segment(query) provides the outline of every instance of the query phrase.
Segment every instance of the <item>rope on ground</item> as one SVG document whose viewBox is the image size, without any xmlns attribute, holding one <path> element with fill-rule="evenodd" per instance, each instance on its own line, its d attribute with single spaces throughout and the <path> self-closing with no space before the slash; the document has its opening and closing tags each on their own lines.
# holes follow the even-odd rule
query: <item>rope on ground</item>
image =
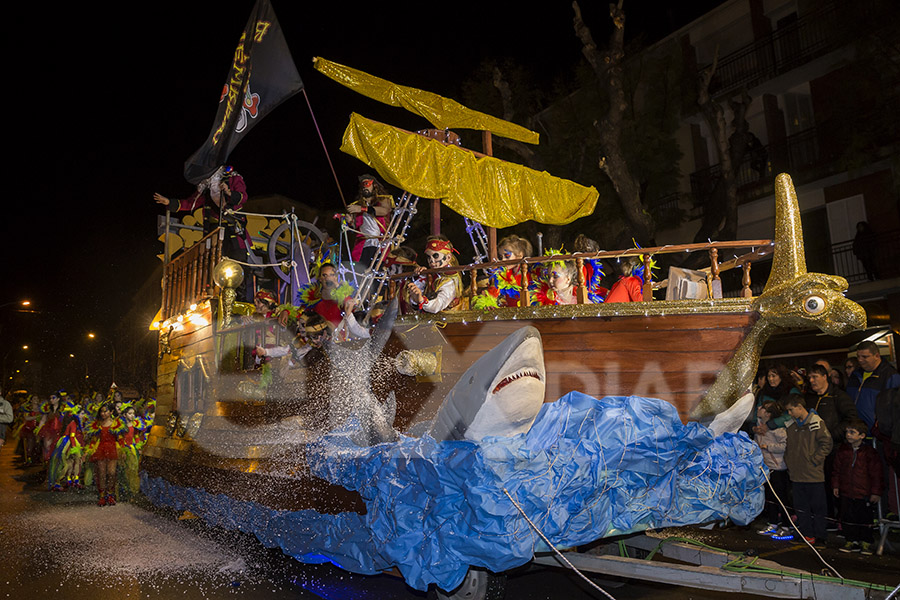
<svg viewBox="0 0 900 600">
<path fill-rule="evenodd" d="M 592 581 L 571 563 L 550 541 L 531 519 L 529 518 L 521 507 L 511 495 L 505 487 L 502 490 L 525 519 L 528 523 L 542 539 L 560 558 L 564 562 L 587 583 L 611 600 L 616 599 Z"/>
</svg>

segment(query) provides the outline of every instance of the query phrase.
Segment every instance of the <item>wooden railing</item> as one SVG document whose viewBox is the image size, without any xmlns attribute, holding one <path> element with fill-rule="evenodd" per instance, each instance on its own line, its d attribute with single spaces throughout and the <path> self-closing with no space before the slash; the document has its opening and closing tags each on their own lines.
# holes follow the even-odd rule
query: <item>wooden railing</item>
<svg viewBox="0 0 900 600">
<path fill-rule="evenodd" d="M 163 319 L 185 312 L 193 304 L 198 303 L 212 296 L 214 289 L 212 275 L 214 267 L 222 258 L 223 229 L 216 229 L 169 262 L 164 268 L 162 314 Z"/>
<path fill-rule="evenodd" d="M 589 259 L 612 259 L 634 256 L 643 257 L 645 272 L 649 270 L 651 257 L 655 255 L 705 251 L 709 254 L 710 266 L 703 270 L 708 272 L 709 287 L 714 298 L 723 298 L 719 277 L 720 273 L 735 268 L 743 268 L 740 297 L 751 297 L 750 264 L 770 256 L 774 249 L 774 242 L 770 239 L 671 245 L 623 250 L 534 257 L 460 266 L 424 270 L 420 274 L 446 274 L 470 272 L 470 283 L 465 292 L 470 304 L 479 291 L 476 283 L 479 269 L 487 271 L 501 267 L 519 266 L 525 275 L 522 292 L 519 296 L 519 306 L 528 306 L 530 302 L 528 287 L 529 266 L 558 261 L 574 261 L 576 265 L 575 297 L 578 304 L 586 303 L 586 290 L 582 274 L 583 261 Z M 389 298 L 393 298 L 400 288 L 398 284 L 417 276 L 411 270 L 390 276 Z M 718 261 L 719 250 L 751 249 L 751 251 L 722 263 Z M 644 283 L 643 298 L 646 303 L 653 300 L 652 292 L 656 285 L 648 277 Z"/>
</svg>

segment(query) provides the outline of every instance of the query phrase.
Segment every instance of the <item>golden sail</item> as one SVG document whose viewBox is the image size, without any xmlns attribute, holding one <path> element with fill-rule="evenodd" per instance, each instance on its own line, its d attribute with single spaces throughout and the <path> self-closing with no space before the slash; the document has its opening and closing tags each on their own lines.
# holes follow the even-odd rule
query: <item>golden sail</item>
<svg viewBox="0 0 900 600">
<path fill-rule="evenodd" d="M 455 101 L 427 91 L 395 84 L 386 80 L 346 66 L 317 57 L 313 59 L 315 68 L 326 76 L 359 93 L 388 105 L 401 107 L 426 119 L 439 129 L 461 128 L 487 131 L 503 137 L 531 144 L 539 144 L 539 134 L 516 124 L 470 109 Z"/>
<path fill-rule="evenodd" d="M 533 220 L 546 224 L 562 225 L 592 213 L 598 198 L 597 190 L 513 163 L 490 157 L 478 157 L 472 152 L 368 119 L 354 113 L 344 134 L 341 150 L 374 168 L 386 182 L 420 197 L 439 199 L 455 212 L 487 226 L 499 228 L 508 227 L 527 220 Z"/>
</svg>

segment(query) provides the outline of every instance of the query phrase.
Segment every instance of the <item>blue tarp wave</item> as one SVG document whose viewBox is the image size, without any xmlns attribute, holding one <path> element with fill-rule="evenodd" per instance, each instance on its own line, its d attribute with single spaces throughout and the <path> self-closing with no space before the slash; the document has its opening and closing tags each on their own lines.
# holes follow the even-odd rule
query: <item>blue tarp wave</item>
<svg viewBox="0 0 900 600">
<path fill-rule="evenodd" d="M 314 511 L 276 511 L 263 506 L 143 476 L 142 490 L 155 503 L 195 512 L 214 525 L 254 534 L 262 542 L 307 563 L 331 562 L 346 570 L 370 574 L 397 566 L 410 586 L 424 590 L 431 582 L 447 590 L 457 587 L 471 564 L 500 572 L 523 564 L 547 548 L 507 496 L 507 491 L 554 545 L 574 546 L 615 534 L 729 518 L 746 525 L 761 512 L 764 498 L 765 470 L 758 447 L 745 434 L 725 434 L 713 439 L 710 430 L 696 423 L 682 424 L 673 406 L 664 401 L 638 397 L 607 397 L 599 400 L 576 391 L 543 406 L 530 432 L 510 438 L 488 438 L 480 442 L 436 442 L 428 436 L 361 448 L 350 442 L 354 424 L 329 434 L 309 448 L 308 459 L 314 475 L 359 492 L 366 504 L 367 514 L 324 515 Z"/>
</svg>

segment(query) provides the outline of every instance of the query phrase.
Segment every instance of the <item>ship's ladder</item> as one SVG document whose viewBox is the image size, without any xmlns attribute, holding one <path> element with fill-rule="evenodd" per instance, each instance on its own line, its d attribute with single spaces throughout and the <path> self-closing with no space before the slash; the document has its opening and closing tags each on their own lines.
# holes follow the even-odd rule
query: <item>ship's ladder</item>
<svg viewBox="0 0 900 600">
<path fill-rule="evenodd" d="M 417 205 L 419 197 L 404 191 L 394 208 L 388 227 L 379 239 L 376 257 L 364 273 L 358 286 L 354 298 L 358 304 L 363 303 L 367 309 L 372 307 L 367 304 L 379 297 L 388 278 L 388 273 L 382 269 L 386 256 L 392 248 L 400 245 L 405 241 L 407 232 L 413 217 L 417 212 Z"/>
<path fill-rule="evenodd" d="M 474 263 L 482 263 L 487 262 L 489 257 L 488 242 L 487 236 L 481 223 L 477 222 L 465 217 L 466 231 L 468 234 L 474 250 Z"/>
</svg>

